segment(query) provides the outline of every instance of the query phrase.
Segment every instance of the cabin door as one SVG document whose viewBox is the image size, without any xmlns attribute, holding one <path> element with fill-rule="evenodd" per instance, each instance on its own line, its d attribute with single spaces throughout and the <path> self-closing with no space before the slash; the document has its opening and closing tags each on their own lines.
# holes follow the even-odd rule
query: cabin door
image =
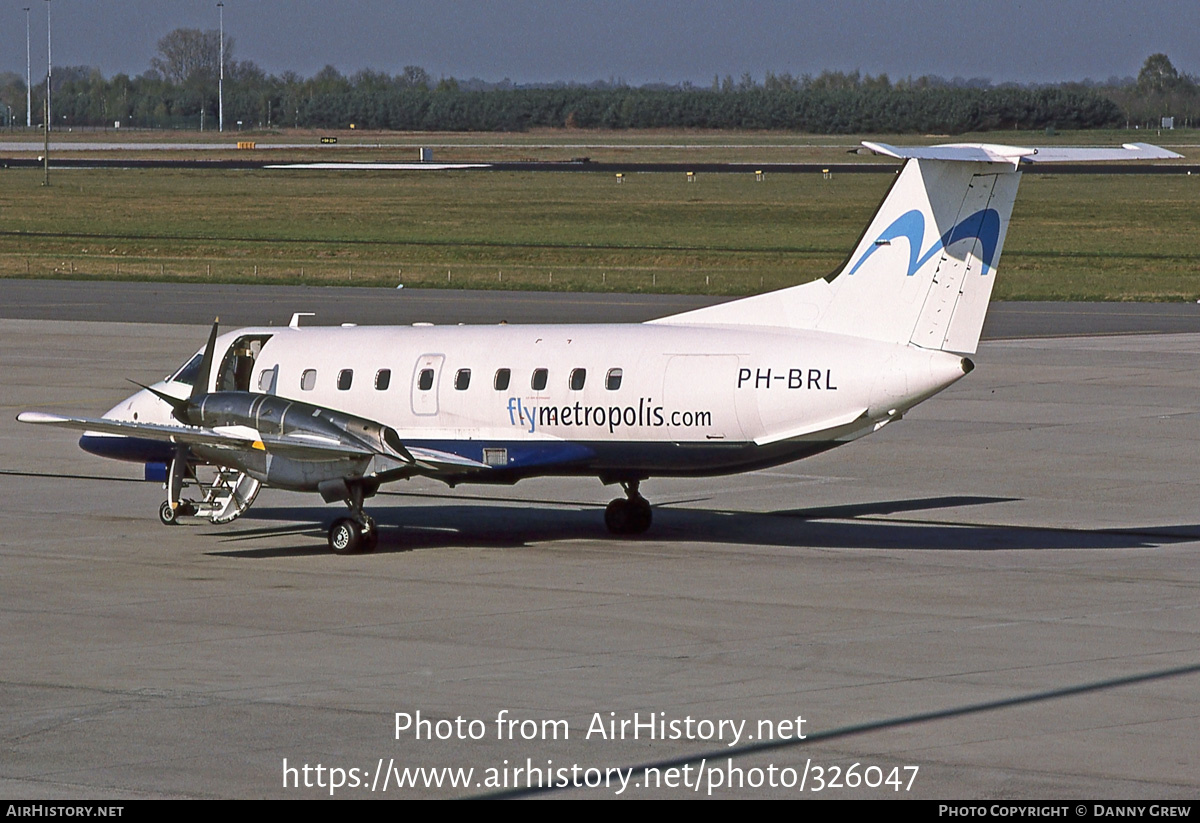
<svg viewBox="0 0 1200 823">
<path fill-rule="evenodd" d="M 740 419 L 746 410 L 757 412 L 756 408 L 744 410 L 740 407 L 744 398 L 753 401 L 752 393 L 747 392 L 739 394 L 731 390 L 738 378 L 739 360 L 738 355 L 675 355 L 669 359 L 664 382 L 663 422 L 672 438 L 681 441 L 740 441 L 743 437 L 743 426 Z"/>
<path fill-rule="evenodd" d="M 438 400 L 438 391 L 444 356 L 439 354 L 427 354 L 419 357 L 414 369 L 412 380 L 412 410 L 415 415 L 424 416 L 436 415 L 439 411 Z"/>
</svg>

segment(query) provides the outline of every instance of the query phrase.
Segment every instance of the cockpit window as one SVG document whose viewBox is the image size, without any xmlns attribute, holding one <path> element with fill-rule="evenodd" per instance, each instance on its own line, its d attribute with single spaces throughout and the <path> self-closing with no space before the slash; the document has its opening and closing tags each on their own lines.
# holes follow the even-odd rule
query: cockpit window
<svg viewBox="0 0 1200 823">
<path fill-rule="evenodd" d="M 203 352 L 198 352 L 177 371 L 170 379 L 171 382 L 175 382 L 186 385 L 194 385 L 203 357 Z"/>
</svg>

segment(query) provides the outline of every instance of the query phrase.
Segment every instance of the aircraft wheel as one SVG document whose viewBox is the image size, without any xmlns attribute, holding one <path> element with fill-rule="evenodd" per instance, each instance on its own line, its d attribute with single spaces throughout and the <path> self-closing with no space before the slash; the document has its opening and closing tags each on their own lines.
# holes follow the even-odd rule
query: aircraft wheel
<svg viewBox="0 0 1200 823">
<path fill-rule="evenodd" d="M 634 534 L 640 534 L 645 532 L 650 528 L 652 521 L 652 510 L 648 501 L 640 497 L 628 502 L 629 515 L 627 527 L 627 533 Z"/>
<path fill-rule="evenodd" d="M 370 530 L 363 533 L 363 539 L 362 552 L 369 553 L 374 551 L 378 544 L 379 536 L 378 530 L 375 528 L 373 522 Z"/>
<path fill-rule="evenodd" d="M 628 500 L 624 498 L 616 498 L 606 506 L 604 518 L 606 527 L 610 533 L 620 535 L 631 533 L 629 528 L 632 512 L 632 508 Z"/>
<path fill-rule="evenodd" d="M 652 511 L 649 502 L 639 497 L 634 499 L 616 498 L 609 503 L 605 510 L 605 525 L 611 533 L 619 535 L 641 534 L 648 530 L 652 521 Z"/>
<path fill-rule="evenodd" d="M 170 501 L 164 501 L 161 505 L 159 511 L 159 517 L 162 524 L 168 526 L 177 525 L 179 513 L 176 509 L 172 507 Z"/>
<path fill-rule="evenodd" d="M 345 555 L 356 553 L 363 549 L 364 539 L 362 528 L 355 520 L 347 518 L 340 518 L 331 525 L 328 537 L 331 550 L 336 554 Z"/>
</svg>

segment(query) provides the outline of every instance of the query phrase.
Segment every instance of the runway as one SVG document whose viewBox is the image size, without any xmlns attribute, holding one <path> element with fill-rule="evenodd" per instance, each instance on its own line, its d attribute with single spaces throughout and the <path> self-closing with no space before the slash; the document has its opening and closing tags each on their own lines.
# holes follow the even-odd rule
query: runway
<svg viewBox="0 0 1200 823">
<path fill-rule="evenodd" d="M 274 170 L 284 173 L 306 170 L 334 170 L 348 173 L 390 171 L 400 173 L 423 172 L 555 172 L 619 174 L 655 173 L 682 174 L 895 174 L 900 166 L 885 162 L 832 163 L 726 162 L 650 162 L 623 160 L 595 162 L 590 160 L 546 161 L 531 160 L 449 163 L 377 162 L 317 162 L 276 157 L 252 159 L 189 159 L 173 157 L 164 152 L 162 157 L 145 158 L 93 157 L 74 154 L 51 156 L 49 169 L 185 169 L 205 171 Z M 1117 164 L 1095 163 L 1056 163 L 1052 170 L 1033 168 L 1027 174 L 1151 175 L 1189 175 L 1200 173 L 1200 165 L 1176 163 Z M 43 168 L 40 156 L 0 156 L 0 168 Z"/>
<path fill-rule="evenodd" d="M 158 290 L 160 312 L 141 284 L 99 284 L 73 290 L 54 313 L 57 285 L 7 280 L 0 312 L 0 519 L 0 634 L 0 695 L 5 756 L 0 762 L 0 794 L 12 798 L 329 797 L 330 768 L 343 770 L 337 797 L 458 797 L 485 794 L 536 769 L 615 769 L 706 754 L 673 785 L 647 774 L 554 796 L 649 797 L 1181 798 L 1196 797 L 1200 629 L 1196 446 L 1200 433 L 1200 339 L 1195 306 L 999 304 L 973 374 L 877 434 L 811 460 L 755 474 L 704 480 L 649 480 L 642 489 L 656 506 L 654 529 L 642 539 L 614 540 L 603 531 L 601 511 L 613 491 L 589 480 L 532 480 L 510 488 L 445 488 L 422 479 L 389 487 L 370 508 L 384 528 L 375 555 L 332 557 L 321 529 L 337 512 L 313 496 L 266 491 L 248 514 L 229 526 L 161 527 L 155 513 L 163 491 L 133 468 L 84 455 L 70 433 L 23 426 L 12 419 L 22 409 L 100 413 L 131 391 L 127 381 L 158 379 L 201 346 L 214 301 L 233 324 L 265 306 L 283 323 L 305 295 L 215 290 L 209 303 Z M 597 320 L 678 310 L 678 298 L 409 292 L 395 297 L 329 293 L 342 316 L 362 322 L 418 298 L 425 318 Z M 474 769 L 466 786 L 396 788 L 396 777 L 420 781 L 443 767 Z M 607 734 L 634 718 L 678 722 L 679 738 Z M 845 786 L 853 764 L 858 775 L 895 774 L 907 785 Z M 739 755 L 768 729 L 796 745 Z M 397 717 L 419 713 L 434 740 L 396 729 Z M 1120 685 L 1113 680 L 1143 673 L 1161 678 Z M 754 775 L 777 775 L 778 785 L 751 786 Z M 795 740 L 798 716 L 813 742 Z"/>
</svg>

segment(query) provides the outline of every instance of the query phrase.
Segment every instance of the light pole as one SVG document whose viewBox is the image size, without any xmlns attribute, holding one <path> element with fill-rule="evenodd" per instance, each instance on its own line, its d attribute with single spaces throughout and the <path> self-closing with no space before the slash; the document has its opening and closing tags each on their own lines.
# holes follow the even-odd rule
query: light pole
<svg viewBox="0 0 1200 823">
<path fill-rule="evenodd" d="M 223 132 L 223 78 L 224 58 L 223 35 L 223 2 L 218 2 L 220 34 L 219 69 L 219 132 Z"/>
<path fill-rule="evenodd" d="M 30 6 L 23 9 L 26 14 L 27 42 L 27 129 L 32 127 L 32 112 L 31 71 L 30 30 Z"/>
<path fill-rule="evenodd" d="M 46 99 L 46 119 L 45 128 L 48 134 L 50 129 L 51 115 L 52 110 L 51 103 L 51 84 L 52 70 L 51 47 L 51 25 L 50 4 L 51 0 L 46 0 L 47 18 L 47 62 Z"/>
</svg>

